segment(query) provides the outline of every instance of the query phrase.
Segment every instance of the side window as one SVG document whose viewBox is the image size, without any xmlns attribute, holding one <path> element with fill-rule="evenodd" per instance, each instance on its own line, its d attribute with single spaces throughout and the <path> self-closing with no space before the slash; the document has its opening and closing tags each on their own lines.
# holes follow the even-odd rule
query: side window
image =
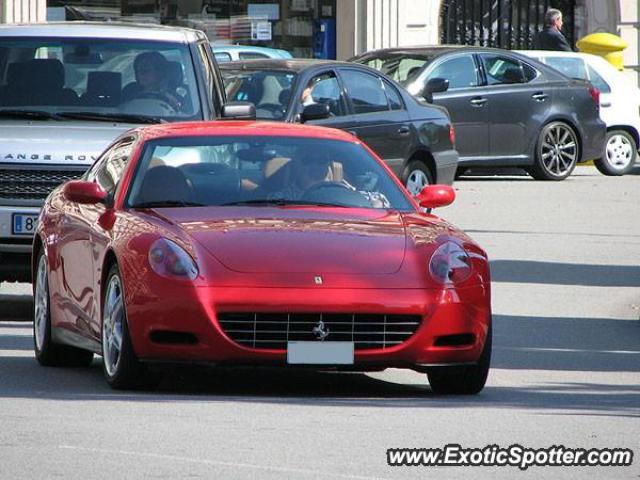
<svg viewBox="0 0 640 480">
<path fill-rule="evenodd" d="M 478 86 L 478 74 L 475 62 L 471 55 L 462 55 L 445 60 L 434 68 L 428 77 L 429 79 L 436 78 L 443 78 L 449 80 L 449 89 L 456 89 L 474 87 Z"/>
<path fill-rule="evenodd" d="M 402 99 L 400 95 L 395 87 L 385 80 L 383 82 L 388 99 L 391 110 L 400 110 L 404 109 L 404 105 Z"/>
<path fill-rule="evenodd" d="M 229 54 L 225 52 L 214 52 L 214 54 L 216 61 L 221 62 L 227 62 L 232 60 L 230 54 Z"/>
<path fill-rule="evenodd" d="M 125 169 L 133 149 L 136 138 L 131 136 L 123 139 L 108 150 L 103 156 L 89 171 L 87 177 L 87 181 L 94 181 L 100 185 L 104 190 L 113 195 Z"/>
<path fill-rule="evenodd" d="M 546 60 L 547 64 L 551 67 L 572 78 L 581 79 L 587 79 L 587 74 L 583 60 L 579 58 L 565 57 L 548 57 Z"/>
<path fill-rule="evenodd" d="M 589 65 L 587 67 L 589 75 L 589 79 L 592 84 L 602 93 L 611 93 L 611 89 L 608 83 Z"/>
<path fill-rule="evenodd" d="M 266 55 L 261 53 L 254 52 L 250 52 L 246 51 L 248 52 L 240 52 L 239 55 L 239 59 L 242 60 L 263 59 L 270 58 Z"/>
<path fill-rule="evenodd" d="M 369 74 L 349 69 L 344 69 L 341 73 L 348 94 L 352 102 L 355 114 L 361 114 L 385 111 L 389 110 L 387 98 L 380 78 Z"/>
<path fill-rule="evenodd" d="M 340 87 L 337 78 L 333 72 L 326 72 L 311 79 L 303 91 L 300 100 L 304 107 L 305 106 L 313 103 L 328 104 L 332 116 L 340 116 L 345 115 L 341 96 Z"/>
<path fill-rule="evenodd" d="M 537 72 L 531 67 L 525 68 L 525 64 L 516 59 L 498 55 L 481 55 L 488 85 L 527 83 L 537 76 Z"/>
</svg>

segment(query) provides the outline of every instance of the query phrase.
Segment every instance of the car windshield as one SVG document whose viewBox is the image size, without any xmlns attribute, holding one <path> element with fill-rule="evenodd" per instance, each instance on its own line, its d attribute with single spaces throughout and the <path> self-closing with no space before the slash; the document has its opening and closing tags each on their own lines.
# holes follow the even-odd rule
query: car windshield
<svg viewBox="0 0 640 480">
<path fill-rule="evenodd" d="M 359 62 L 380 71 L 393 79 L 402 85 L 406 87 L 411 81 L 415 79 L 426 63 L 430 62 L 432 57 L 425 55 L 409 55 L 405 53 L 394 54 L 386 53 L 378 57 L 369 57 Z"/>
<path fill-rule="evenodd" d="M 188 47 L 181 44 L 158 42 L 112 39 L 53 39 L 24 37 L 4 39 L 0 45 L 0 110 L 21 111 L 38 111 L 57 114 L 70 113 L 79 118 L 88 113 L 92 119 L 126 117 L 147 117 L 160 120 L 173 121 L 202 119 L 197 93 L 194 68 Z"/>
<path fill-rule="evenodd" d="M 412 211 L 411 203 L 387 171 L 359 144 L 342 141 L 310 138 L 261 136 L 186 137 L 153 140 L 146 143 L 128 197 L 127 206 L 134 208 L 148 208 L 194 206 L 235 206 L 250 205 L 259 206 L 314 205 L 338 207 L 352 207 Z"/>
<path fill-rule="evenodd" d="M 245 101 L 253 103 L 256 107 L 256 116 L 260 119 L 279 120 L 285 117 L 296 74 L 288 71 L 250 70 L 222 68 L 222 72 L 227 98 L 231 101 Z"/>
</svg>

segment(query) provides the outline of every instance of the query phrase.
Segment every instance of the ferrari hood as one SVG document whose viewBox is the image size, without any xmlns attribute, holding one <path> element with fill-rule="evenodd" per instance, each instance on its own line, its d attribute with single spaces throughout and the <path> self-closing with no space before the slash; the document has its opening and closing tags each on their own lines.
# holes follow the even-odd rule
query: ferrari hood
<svg viewBox="0 0 640 480">
<path fill-rule="evenodd" d="M 405 257 L 406 237 L 402 218 L 400 214 L 383 211 L 334 209 L 321 211 L 303 208 L 261 208 L 257 213 L 255 208 L 213 208 L 166 209 L 161 214 L 179 226 L 194 240 L 228 269 L 240 273 L 345 273 L 366 275 L 395 273 L 399 270 Z"/>
</svg>

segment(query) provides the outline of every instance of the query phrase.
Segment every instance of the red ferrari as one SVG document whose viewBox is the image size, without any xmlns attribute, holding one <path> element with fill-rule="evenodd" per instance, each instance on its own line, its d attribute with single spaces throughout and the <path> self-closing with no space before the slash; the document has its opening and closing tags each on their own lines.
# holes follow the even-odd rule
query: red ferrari
<svg viewBox="0 0 640 480">
<path fill-rule="evenodd" d="M 42 211 L 33 247 L 33 268 L 35 307 L 34 344 L 36 359 L 43 365 L 87 366 L 95 353 L 102 356 L 106 380 L 113 388 L 137 388 L 150 380 L 148 366 L 154 362 L 187 362 L 226 365 L 298 366 L 364 371 L 393 367 L 413 369 L 427 374 L 432 390 L 438 393 L 476 394 L 484 387 L 490 365 L 491 337 L 490 275 L 486 253 L 465 234 L 438 217 L 423 211 L 452 203 L 455 193 L 450 187 L 431 185 L 414 200 L 370 149 L 346 132 L 318 127 L 234 121 L 153 126 L 130 131 L 115 140 L 80 180 L 68 182 L 51 193 Z"/>
</svg>

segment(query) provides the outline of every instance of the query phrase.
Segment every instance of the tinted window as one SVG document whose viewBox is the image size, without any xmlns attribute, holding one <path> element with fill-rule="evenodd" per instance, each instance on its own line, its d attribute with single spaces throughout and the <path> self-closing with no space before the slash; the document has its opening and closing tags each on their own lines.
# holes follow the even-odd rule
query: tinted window
<svg viewBox="0 0 640 480">
<path fill-rule="evenodd" d="M 587 68 L 588 68 L 589 78 L 590 82 L 602 93 L 610 93 L 611 89 L 609 85 L 592 67 L 588 65 Z"/>
<path fill-rule="evenodd" d="M 254 205 L 272 205 L 279 201 L 306 203 L 330 204 L 353 207 L 411 210 L 407 198 L 380 164 L 359 144 L 333 140 L 295 137 L 241 136 L 169 138 L 147 143 L 129 195 L 128 205 L 156 204 L 161 207 L 164 202 L 218 206 L 248 202 Z"/>
<path fill-rule="evenodd" d="M 429 56 L 419 55 L 414 56 L 403 54 L 383 54 L 383 56 L 370 59 L 364 62 L 360 62 L 380 71 L 405 87 L 418 76 L 423 67 L 429 60 Z"/>
<path fill-rule="evenodd" d="M 482 58 L 488 85 L 526 83 L 532 80 L 536 76 L 537 72 L 532 68 L 516 59 L 503 56 L 493 55 L 482 55 Z"/>
<path fill-rule="evenodd" d="M 53 39 L 24 37 L 19 39 L 6 39 L 1 42 L 7 61 L 6 68 L 0 70 L 0 107 L 22 110 L 42 110 L 55 113 L 70 112 L 88 112 L 105 115 L 122 113 L 158 117 L 168 120 L 202 119 L 193 62 L 187 45 L 122 39 L 79 39 L 73 38 Z"/>
<path fill-rule="evenodd" d="M 273 119 L 278 120 L 284 118 L 291 94 L 291 88 L 296 75 L 290 72 L 284 71 L 248 70 L 222 68 L 222 72 L 227 98 L 231 101 L 247 101 L 253 103 L 256 107 L 256 116 L 260 119 Z"/>
<path fill-rule="evenodd" d="M 382 82 L 381 78 L 369 74 L 353 70 L 345 69 L 341 73 L 343 79 L 349 96 L 353 105 L 354 113 L 359 114 L 378 112 L 390 110 Z"/>
<path fill-rule="evenodd" d="M 587 74 L 583 60 L 579 58 L 563 57 L 547 57 L 546 62 L 549 66 L 572 78 L 581 79 L 587 79 Z"/>
<path fill-rule="evenodd" d="M 269 56 L 261 53 L 253 52 L 240 52 L 239 55 L 239 59 L 242 60 L 260 59 L 269 58 Z"/>
<path fill-rule="evenodd" d="M 304 106 L 314 103 L 324 104 L 328 105 L 332 116 L 340 116 L 345 115 L 340 88 L 337 78 L 333 72 L 328 72 L 312 78 L 303 91 L 300 100 Z"/>
<path fill-rule="evenodd" d="M 395 87 L 385 80 L 383 80 L 384 86 L 385 86 L 385 90 L 389 100 L 389 104 L 392 110 L 400 110 L 404 109 L 404 105 L 400 95 Z"/>
<path fill-rule="evenodd" d="M 445 60 L 434 68 L 434 70 L 429 74 L 429 78 L 443 78 L 449 80 L 449 89 L 474 87 L 478 85 L 478 79 L 476 65 L 471 55 L 463 55 Z"/>
</svg>

